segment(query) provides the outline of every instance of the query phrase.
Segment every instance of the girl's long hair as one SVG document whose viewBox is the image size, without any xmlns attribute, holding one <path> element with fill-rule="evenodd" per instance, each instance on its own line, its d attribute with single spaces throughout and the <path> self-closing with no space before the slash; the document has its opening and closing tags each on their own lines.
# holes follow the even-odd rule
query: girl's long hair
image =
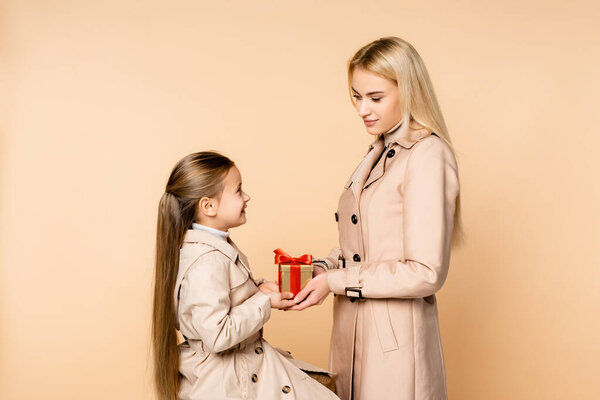
<svg viewBox="0 0 600 400">
<path fill-rule="evenodd" d="M 353 102 L 352 83 L 353 72 L 358 68 L 362 68 L 380 75 L 394 82 L 398 87 L 403 119 L 402 125 L 406 130 L 409 126 L 424 127 L 435 133 L 449 145 L 450 149 L 454 152 L 450 137 L 428 73 L 424 63 L 419 54 L 411 44 L 402 39 L 395 37 L 385 37 L 367 44 L 357 51 L 348 64 L 348 76 L 350 96 Z M 456 200 L 456 206 L 452 239 L 453 245 L 458 245 L 463 241 L 464 237 L 461 214 L 460 193 Z"/>
<path fill-rule="evenodd" d="M 157 227 L 152 330 L 152 345 L 154 356 L 154 376 L 158 400 L 177 400 L 179 385 L 179 357 L 176 326 L 176 310 L 174 302 L 174 291 L 179 265 L 179 254 L 186 230 L 190 228 L 195 216 L 196 205 L 202 197 L 214 198 L 222 194 L 222 182 L 229 169 L 235 165 L 229 158 L 214 152 L 199 152 L 188 155 L 178 162 L 171 173 L 164 193 L 159 202 Z"/>
</svg>

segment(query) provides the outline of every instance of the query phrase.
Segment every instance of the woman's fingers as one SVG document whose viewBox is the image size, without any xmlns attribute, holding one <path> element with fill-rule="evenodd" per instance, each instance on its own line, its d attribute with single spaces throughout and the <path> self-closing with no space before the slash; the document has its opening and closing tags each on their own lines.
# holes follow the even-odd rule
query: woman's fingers
<svg viewBox="0 0 600 400">
<path fill-rule="evenodd" d="M 297 302 L 294 306 L 289 309 L 293 310 L 297 310 L 298 311 L 303 310 L 313 305 L 317 304 L 317 303 L 319 299 L 315 291 L 311 291 L 309 295 L 301 302 Z"/>
<path fill-rule="evenodd" d="M 303 289 L 296 295 L 294 300 L 298 303 L 302 302 L 312 291 L 313 290 L 309 282 L 305 287 L 304 289 Z"/>
<path fill-rule="evenodd" d="M 310 281 L 309 281 L 307 285 L 296 297 L 297 305 L 291 308 L 293 310 L 301 310 L 317 304 L 321 304 L 330 292 L 326 275 L 320 275 Z"/>
</svg>

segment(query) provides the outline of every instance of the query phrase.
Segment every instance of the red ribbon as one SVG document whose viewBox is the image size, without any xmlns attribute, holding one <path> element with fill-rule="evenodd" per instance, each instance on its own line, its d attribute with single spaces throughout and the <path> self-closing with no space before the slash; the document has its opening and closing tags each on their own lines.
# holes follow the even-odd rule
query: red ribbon
<svg viewBox="0 0 600 400">
<path fill-rule="evenodd" d="M 278 278 L 280 293 L 281 291 L 281 264 L 290 264 L 290 291 L 294 296 L 301 291 L 301 271 L 300 264 L 309 265 L 312 263 L 312 255 L 305 254 L 299 257 L 292 257 L 282 249 L 279 248 L 274 250 L 275 256 L 275 263 L 279 264 L 278 273 Z"/>
<path fill-rule="evenodd" d="M 275 256 L 275 263 L 280 264 L 287 264 L 296 265 L 300 264 L 309 265 L 312 263 L 312 255 L 306 254 L 299 257 L 292 257 L 286 252 L 279 248 L 274 250 Z"/>
</svg>

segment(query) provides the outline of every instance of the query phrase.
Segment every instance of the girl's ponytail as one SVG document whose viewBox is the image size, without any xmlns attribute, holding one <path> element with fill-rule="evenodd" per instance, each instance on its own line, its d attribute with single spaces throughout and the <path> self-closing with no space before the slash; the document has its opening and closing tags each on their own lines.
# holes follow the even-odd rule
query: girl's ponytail
<svg viewBox="0 0 600 400">
<path fill-rule="evenodd" d="M 214 152 L 192 153 L 179 161 L 171 173 L 165 192 L 160 199 L 157 222 L 155 273 L 152 328 L 152 345 L 154 353 L 154 377 L 158 400 L 177 400 L 179 385 L 179 351 L 177 346 L 176 315 L 175 305 L 173 300 L 175 285 L 179 267 L 179 253 L 185 233 L 194 220 L 195 206 L 202 197 L 219 197 L 222 190 L 222 180 L 234 163 L 226 157 Z"/>
<path fill-rule="evenodd" d="M 152 334 L 154 354 L 154 368 L 158 399 L 165 400 L 176 400 L 176 395 L 178 391 L 178 369 L 179 359 L 174 314 L 175 316 L 174 304 L 172 300 L 177 273 L 177 269 L 172 267 L 179 264 L 179 248 L 181 228 L 182 224 L 178 201 L 170 192 L 164 192 L 159 204 L 156 251 L 155 279 Z"/>
</svg>

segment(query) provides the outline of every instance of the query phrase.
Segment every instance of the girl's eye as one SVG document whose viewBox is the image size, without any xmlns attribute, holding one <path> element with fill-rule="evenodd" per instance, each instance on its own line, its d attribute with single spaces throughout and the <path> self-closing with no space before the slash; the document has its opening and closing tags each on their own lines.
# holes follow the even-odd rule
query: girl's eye
<svg viewBox="0 0 600 400">
<path fill-rule="evenodd" d="M 372 98 L 372 101 L 377 102 L 379 102 L 381 99 L 381 97 L 377 97 L 379 98 Z"/>
</svg>

